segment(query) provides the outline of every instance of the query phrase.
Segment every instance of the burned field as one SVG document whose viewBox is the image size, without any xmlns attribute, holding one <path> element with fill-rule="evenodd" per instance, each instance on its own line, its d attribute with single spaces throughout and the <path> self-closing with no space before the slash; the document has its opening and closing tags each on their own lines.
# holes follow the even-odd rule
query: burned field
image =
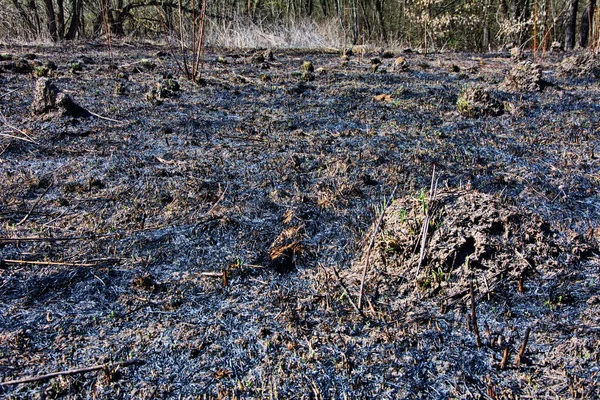
<svg viewBox="0 0 600 400">
<path fill-rule="evenodd" d="M 176 57 L 161 47 L 125 45 L 114 47 L 83 45 L 76 47 L 4 47 L 0 69 L 2 133 L 0 143 L 0 380 L 6 382 L 98 365 L 98 369 L 29 382 L 0 385 L 0 398 L 374 398 L 591 398 L 599 396 L 600 268 L 598 240 L 600 236 L 600 87 L 594 60 L 582 56 L 560 63 L 565 54 L 549 54 L 536 66 L 511 60 L 510 54 L 402 54 L 402 60 L 369 54 L 294 51 L 250 52 L 209 48 L 200 84 L 181 79 Z M 40 81 L 53 84 L 49 100 L 39 96 Z"/>
</svg>

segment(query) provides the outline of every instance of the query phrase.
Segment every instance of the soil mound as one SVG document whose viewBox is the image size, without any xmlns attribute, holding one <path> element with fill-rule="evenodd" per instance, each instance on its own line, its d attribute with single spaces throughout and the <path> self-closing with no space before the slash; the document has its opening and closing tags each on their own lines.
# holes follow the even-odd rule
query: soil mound
<svg viewBox="0 0 600 400">
<path fill-rule="evenodd" d="M 458 110 L 463 116 L 477 118 L 487 116 L 498 116 L 504 114 L 504 106 L 500 101 L 492 97 L 489 90 L 480 86 L 464 88 L 458 96 L 457 105 Z"/>
<path fill-rule="evenodd" d="M 51 79 L 43 77 L 37 80 L 34 90 L 34 99 L 30 109 L 36 114 L 48 114 L 51 116 L 55 114 L 64 115 L 87 117 L 90 113 L 77 104 L 66 94 L 58 89 Z"/>
<path fill-rule="evenodd" d="M 437 195 L 434 200 L 430 200 L 423 194 L 417 197 L 409 196 L 394 201 L 387 210 L 371 254 L 365 292 L 386 297 L 392 302 L 410 298 L 405 295 L 417 288 L 428 297 L 442 295 L 447 298 L 464 295 L 467 291 L 470 278 L 485 283 L 489 290 L 508 285 L 516 292 L 518 285 L 541 270 L 551 268 L 556 265 L 562 253 L 558 236 L 547 223 L 537 216 L 506 203 L 500 199 L 478 191 L 448 190 Z M 363 269 L 367 262 L 367 250 L 353 265 L 357 286 Z"/>
<path fill-rule="evenodd" d="M 513 92 L 535 92 L 543 90 L 549 84 L 542 79 L 542 70 L 540 65 L 526 61 L 522 61 L 515 65 L 509 72 L 501 85 L 501 89 Z"/>
<path fill-rule="evenodd" d="M 600 77 L 600 60 L 592 54 L 579 54 L 581 55 L 567 57 L 562 60 L 558 68 L 557 74 L 564 78 L 578 78 L 591 77 L 596 78 Z"/>
</svg>

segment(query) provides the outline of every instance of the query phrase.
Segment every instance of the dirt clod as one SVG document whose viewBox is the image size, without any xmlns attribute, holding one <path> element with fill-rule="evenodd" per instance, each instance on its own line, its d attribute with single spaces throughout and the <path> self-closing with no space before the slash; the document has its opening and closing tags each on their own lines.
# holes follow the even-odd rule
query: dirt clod
<svg viewBox="0 0 600 400">
<path fill-rule="evenodd" d="M 491 93 L 487 88 L 477 85 L 464 88 L 459 94 L 457 102 L 457 108 L 460 113 L 465 116 L 475 118 L 486 116 L 498 116 L 503 114 L 504 110 L 503 103 L 494 98 Z"/>
<path fill-rule="evenodd" d="M 559 65 L 557 72 L 558 76 L 565 78 L 600 78 L 600 59 L 596 56 L 589 53 L 581 54 L 564 58 Z"/>
<path fill-rule="evenodd" d="M 52 114 L 57 113 L 60 115 L 68 115 L 76 117 L 82 117 L 89 116 L 89 112 L 84 109 L 75 103 L 69 96 L 58 89 L 51 79 L 47 78 L 39 78 L 36 82 L 34 90 L 34 96 L 31 108 L 34 113 L 39 114 Z"/>
<path fill-rule="evenodd" d="M 541 65 L 526 61 L 522 61 L 514 66 L 509 72 L 500 86 L 504 90 L 516 92 L 533 92 L 540 91 L 549 84 L 542 79 L 542 70 Z"/>
</svg>

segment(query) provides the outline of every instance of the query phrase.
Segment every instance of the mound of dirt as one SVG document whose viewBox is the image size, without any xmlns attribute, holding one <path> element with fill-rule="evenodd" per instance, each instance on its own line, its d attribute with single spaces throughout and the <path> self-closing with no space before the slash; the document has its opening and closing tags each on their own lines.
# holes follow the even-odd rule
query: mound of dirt
<svg viewBox="0 0 600 400">
<path fill-rule="evenodd" d="M 504 110 L 503 104 L 492 96 L 486 88 L 479 86 L 471 86 L 463 89 L 458 97 L 457 104 L 457 109 L 463 116 L 477 118 L 484 116 L 498 116 L 503 114 Z"/>
<path fill-rule="evenodd" d="M 387 298 L 391 302 L 411 301 L 407 295 L 417 289 L 427 297 L 441 295 L 447 299 L 465 295 L 471 279 L 484 283 L 489 291 L 504 287 L 515 292 L 525 280 L 545 270 L 554 268 L 558 263 L 572 258 L 572 254 L 561 248 L 559 235 L 539 217 L 509 204 L 496 197 L 473 190 L 446 190 L 430 200 L 422 193 L 419 197 L 408 196 L 394 201 L 386 211 L 379 234 L 367 261 L 367 250 L 354 263 L 354 283 L 358 284 L 364 265 L 369 264 L 366 292 Z"/>
<path fill-rule="evenodd" d="M 592 77 L 596 78 L 600 77 L 600 60 L 592 54 L 579 54 L 581 55 L 567 57 L 563 59 L 557 69 L 557 75 L 566 78 L 575 78 Z"/>
<path fill-rule="evenodd" d="M 540 91 L 549 84 L 542 79 L 542 70 L 539 64 L 524 61 L 515 65 L 509 72 L 501 85 L 501 89 L 513 92 L 533 92 Z"/>
<path fill-rule="evenodd" d="M 37 80 L 35 85 L 33 102 L 31 106 L 32 111 L 36 114 L 48 114 L 48 116 L 53 116 L 54 114 L 86 117 L 91 114 L 73 101 L 70 96 L 58 89 L 51 79 L 43 77 Z"/>
</svg>

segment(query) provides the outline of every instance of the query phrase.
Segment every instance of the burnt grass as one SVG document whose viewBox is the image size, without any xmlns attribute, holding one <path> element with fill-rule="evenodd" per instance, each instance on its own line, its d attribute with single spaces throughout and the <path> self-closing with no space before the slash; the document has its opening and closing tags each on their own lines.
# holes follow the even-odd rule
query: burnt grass
<svg viewBox="0 0 600 400">
<path fill-rule="evenodd" d="M 408 70 L 392 71 L 392 59 L 385 59 L 374 73 L 368 55 L 353 55 L 343 67 L 338 52 L 274 50 L 274 60 L 262 60 L 251 51 L 208 48 L 200 85 L 184 80 L 169 49 L 147 45 L 81 45 L 66 47 L 4 47 L 0 70 L 0 109 L 3 118 L 0 145 L 0 378 L 3 382 L 96 365 L 105 369 L 19 384 L 0 385 L 0 398 L 438 398 L 597 398 L 600 394 L 600 277 L 598 251 L 600 203 L 600 86 L 597 79 L 560 77 L 555 73 L 563 54 L 548 54 L 541 62 L 547 86 L 540 93 L 506 92 L 499 87 L 512 64 L 509 54 L 403 54 Z M 33 114 L 34 74 L 47 74 L 57 87 L 93 115 Z M 455 104 L 462 88 L 477 84 L 504 104 L 504 115 L 475 118 L 462 117 Z M 476 346 L 468 284 L 472 279 L 481 347 Z M 424 256 L 418 266 L 424 214 L 432 210 Z M 516 362 L 527 328 L 531 331 L 523 355 Z M 308 74 L 301 69 L 305 60 L 313 61 L 315 72 Z M 433 175 L 440 197 L 429 195 Z M 119 367 L 113 363 L 134 359 L 141 363 Z M 359 312 L 361 276 L 367 267 Z M 394 188 L 396 203 L 388 204 Z M 379 215 L 389 209 L 380 226 Z"/>
</svg>

